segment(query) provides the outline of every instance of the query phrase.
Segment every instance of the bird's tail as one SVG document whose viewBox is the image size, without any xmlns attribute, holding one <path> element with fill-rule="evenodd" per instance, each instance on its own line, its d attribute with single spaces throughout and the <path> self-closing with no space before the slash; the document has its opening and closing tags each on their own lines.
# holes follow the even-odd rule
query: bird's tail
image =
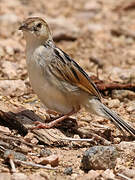
<svg viewBox="0 0 135 180">
<path fill-rule="evenodd" d="M 117 127 L 121 130 L 124 129 L 132 135 L 135 136 L 135 129 L 133 128 L 127 123 L 118 116 L 115 112 L 111 110 L 103 104 L 102 103 L 102 107 L 104 112 L 107 117 L 108 115 L 108 117 L 116 126 Z"/>
<path fill-rule="evenodd" d="M 96 100 L 89 100 L 89 103 L 88 103 L 86 108 L 90 110 L 90 112 L 92 112 L 98 115 L 106 118 L 111 120 L 115 125 L 118 128 L 122 131 L 123 131 L 123 128 L 125 130 L 133 136 L 135 137 L 135 129 L 132 127 L 118 116 L 115 112 L 111 110 L 107 107 L 101 102 L 99 100 L 95 99 Z"/>
</svg>

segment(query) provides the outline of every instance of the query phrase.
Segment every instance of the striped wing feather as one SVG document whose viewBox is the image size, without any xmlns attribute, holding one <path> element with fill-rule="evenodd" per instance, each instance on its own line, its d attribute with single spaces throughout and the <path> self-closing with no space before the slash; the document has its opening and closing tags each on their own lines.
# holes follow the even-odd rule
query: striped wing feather
<svg viewBox="0 0 135 180">
<path fill-rule="evenodd" d="M 51 63 L 51 69 L 52 71 L 60 80 L 69 82 L 69 83 L 77 86 L 83 90 L 89 93 L 90 95 L 95 96 L 99 99 L 101 99 L 101 96 L 96 86 L 91 80 L 90 78 L 86 73 L 77 63 L 61 50 L 57 48 L 58 49 L 55 49 L 56 58 L 59 60 L 54 62 L 58 63 L 56 65 L 53 61 L 53 63 Z"/>
</svg>

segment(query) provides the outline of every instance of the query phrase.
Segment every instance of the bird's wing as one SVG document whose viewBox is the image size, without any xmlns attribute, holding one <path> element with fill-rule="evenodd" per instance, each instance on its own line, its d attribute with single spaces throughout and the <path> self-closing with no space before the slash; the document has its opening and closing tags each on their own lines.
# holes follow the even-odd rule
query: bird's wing
<svg viewBox="0 0 135 180">
<path fill-rule="evenodd" d="M 65 53 L 60 49 L 55 47 L 54 50 L 54 54 L 57 59 L 57 61 L 52 61 L 50 65 L 49 66 L 50 70 L 56 77 L 62 81 L 64 81 L 76 86 L 83 90 L 87 92 L 92 96 L 96 96 L 99 99 L 101 99 L 101 95 L 100 95 L 99 91 L 96 86 L 91 80 L 87 73 L 72 59 Z"/>
</svg>

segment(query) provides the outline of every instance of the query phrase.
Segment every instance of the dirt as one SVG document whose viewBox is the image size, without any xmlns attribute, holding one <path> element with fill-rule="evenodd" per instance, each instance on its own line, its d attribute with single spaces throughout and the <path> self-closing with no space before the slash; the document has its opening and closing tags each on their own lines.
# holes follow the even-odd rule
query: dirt
<svg viewBox="0 0 135 180">
<path fill-rule="evenodd" d="M 118 1 L 110 0 L 76 0 L 78 1 L 70 0 L 65 1 L 63 0 L 37 0 L 11 0 L 0 0 L 0 22 L 1 26 L 0 31 L 0 106 L 2 110 L 8 111 L 8 108 L 2 104 L 6 103 L 19 108 L 23 106 L 26 109 L 33 110 L 38 116 L 46 118 L 47 114 L 43 106 L 40 101 L 34 93 L 30 85 L 27 70 L 25 56 L 25 41 L 22 34 L 18 29 L 21 22 L 29 16 L 38 16 L 44 18 L 51 27 L 54 39 L 58 47 L 59 47 L 67 53 L 87 71 L 89 75 L 96 75 L 99 79 L 104 81 L 107 83 L 135 83 L 135 20 L 135 9 L 134 0 L 130 1 L 122 0 Z M 57 147 L 55 146 L 46 146 L 51 150 L 53 154 L 57 154 L 59 158 L 58 170 L 53 172 L 45 170 L 46 176 L 50 179 L 83 179 L 83 176 L 92 179 L 92 172 L 86 173 L 80 169 L 80 164 L 83 153 L 85 150 L 93 145 L 88 143 L 81 145 L 74 145 L 69 141 L 69 145 Z M 133 139 L 123 137 L 123 136 L 117 128 L 108 121 L 103 118 L 91 115 L 83 109 L 72 117 L 77 120 L 79 130 L 84 130 L 80 132 L 88 131 L 91 129 L 116 146 L 122 141 L 129 141 Z M 124 90 L 125 96 L 122 94 L 116 95 L 117 93 L 112 91 L 103 94 L 105 104 L 108 104 L 110 108 L 116 111 L 124 119 L 135 128 L 135 91 L 125 91 Z M 128 154 L 128 159 L 125 152 L 122 152 L 121 158 L 125 159 L 121 162 L 118 162 L 119 168 L 110 173 L 112 176 L 118 172 L 124 173 L 123 167 L 130 169 L 134 168 L 135 162 L 135 151 Z M 40 172 L 39 169 L 24 168 L 18 167 L 18 171 L 30 176 L 31 175 L 36 172 Z M 95 171 L 97 174 L 97 178 L 105 179 L 107 176 L 103 170 L 99 170 Z M 72 167 L 73 171 L 73 175 L 64 175 L 64 169 L 68 167 Z M 76 133 L 63 129 L 63 131 L 68 131 L 68 137 L 72 133 L 72 137 L 76 136 Z M 0 165 L 3 166 L 3 161 L 1 157 Z M 114 175 L 114 179 L 122 178 Z M 98 140 L 96 145 L 102 144 Z M 12 130 L 14 135 L 19 135 Z M 128 95 L 132 92 L 132 96 Z M 2 174 L 4 171 L 0 169 Z M 131 161 L 133 163 L 127 163 Z"/>
</svg>

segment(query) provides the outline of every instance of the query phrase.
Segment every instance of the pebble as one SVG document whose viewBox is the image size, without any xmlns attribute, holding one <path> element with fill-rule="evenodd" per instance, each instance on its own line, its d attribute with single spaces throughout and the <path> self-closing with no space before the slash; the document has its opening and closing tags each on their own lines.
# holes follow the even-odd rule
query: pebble
<svg viewBox="0 0 135 180">
<path fill-rule="evenodd" d="M 11 134 L 11 132 L 8 127 L 0 126 L 0 130 L 1 132 Z"/>
<path fill-rule="evenodd" d="M 74 180 L 76 180 L 77 176 L 79 175 L 75 173 L 71 175 L 71 179 Z"/>
<path fill-rule="evenodd" d="M 37 142 L 39 142 L 37 138 L 33 138 L 31 141 L 31 143 L 35 145 L 39 143 Z"/>
<path fill-rule="evenodd" d="M 117 137 L 113 139 L 113 143 L 116 144 L 120 143 L 121 141 L 122 140 L 118 137 Z"/>
<path fill-rule="evenodd" d="M 37 159 L 36 162 L 36 163 L 44 165 L 50 164 L 53 168 L 54 167 L 58 166 L 59 162 L 59 157 L 56 155 L 51 155 L 47 157 L 42 157 Z"/>
<path fill-rule="evenodd" d="M 7 75 L 9 79 L 16 79 L 18 76 L 18 72 L 17 74 L 18 70 L 19 67 L 17 63 L 8 61 L 4 60 L 6 61 L 1 62 L 3 63 L 1 64 L 3 73 Z"/>
<path fill-rule="evenodd" d="M 27 154 L 25 153 L 31 152 L 31 148 L 24 144 L 21 144 L 19 147 L 21 152 Z"/>
<path fill-rule="evenodd" d="M 120 106 L 120 102 L 119 99 L 113 99 L 109 101 L 108 102 L 108 107 L 111 108 L 118 108 Z"/>
<path fill-rule="evenodd" d="M 135 99 L 135 92 L 128 90 L 113 90 L 112 93 L 112 98 L 116 99 L 120 99 L 118 100 L 123 101 L 124 97 L 125 98 L 132 100 Z"/>
<path fill-rule="evenodd" d="M 40 154 L 42 157 L 46 157 L 51 155 L 52 153 L 50 149 L 41 149 Z"/>
<path fill-rule="evenodd" d="M 43 178 L 44 177 L 45 180 L 49 180 L 49 176 L 48 173 L 43 170 L 40 170 L 40 174 Z"/>
<path fill-rule="evenodd" d="M 30 141 L 34 138 L 34 134 L 30 132 L 28 133 L 27 134 L 24 138 L 27 142 L 32 142 Z"/>
<path fill-rule="evenodd" d="M 69 175 L 71 175 L 73 171 L 72 167 L 69 167 L 64 170 L 64 174 Z"/>
<path fill-rule="evenodd" d="M 123 151 L 127 154 L 134 155 L 135 157 L 135 141 L 131 142 L 121 141 L 123 142 L 120 142 L 117 146 L 117 147 L 119 151 Z"/>
<path fill-rule="evenodd" d="M 127 111 L 130 113 L 134 111 L 135 113 L 135 102 L 133 102 L 132 105 L 131 104 L 128 108 L 127 106 Z"/>
<path fill-rule="evenodd" d="M 5 167 L 1 167 L 0 171 L 1 169 L 1 172 L 3 172 L 3 175 L 5 173 L 6 174 L 10 172 L 10 169 Z M 3 179 L 5 180 L 7 178 Z M 1 174 L 2 174 L 2 173 L 1 173 Z"/>
<path fill-rule="evenodd" d="M 108 169 L 106 170 L 102 173 L 102 177 L 105 179 L 109 179 L 107 180 L 111 179 L 109 180 L 115 180 L 115 176 L 113 172 L 113 170 Z"/>
<path fill-rule="evenodd" d="M 123 171 L 121 173 L 130 178 L 135 179 L 135 169 L 133 168 L 134 169 L 124 168 L 120 171 Z"/>
<path fill-rule="evenodd" d="M 13 56 L 14 52 L 13 48 L 9 46 L 6 46 L 5 49 L 8 54 Z"/>
<path fill-rule="evenodd" d="M 17 79 L 19 80 L 1 80 L 0 87 L 1 94 L 5 96 L 10 95 L 15 96 L 19 96 L 25 93 L 27 90 L 26 86 L 23 80 Z"/>
<path fill-rule="evenodd" d="M 84 152 L 83 157 L 81 163 L 81 167 L 84 171 L 88 171 L 92 169 L 95 170 L 104 170 L 110 168 L 108 169 L 112 169 L 114 168 L 116 164 L 116 160 L 118 156 L 118 152 L 114 146 L 96 146 L 92 147 Z"/>
<path fill-rule="evenodd" d="M 111 80 L 114 80 L 115 78 L 115 81 L 123 83 L 134 83 L 135 77 L 135 72 L 134 74 L 135 68 L 133 67 L 132 67 L 129 69 L 125 69 L 117 67 L 113 67 L 115 68 L 108 68 L 108 72 L 109 71 L 111 72 L 110 76 L 109 76 Z"/>
<path fill-rule="evenodd" d="M 26 161 L 27 159 L 25 155 L 19 152 L 16 152 L 12 150 L 6 150 L 4 153 L 4 158 L 7 159 L 8 159 L 9 155 L 10 157 L 13 156 L 15 160 L 16 159 L 23 161 Z"/>
</svg>

